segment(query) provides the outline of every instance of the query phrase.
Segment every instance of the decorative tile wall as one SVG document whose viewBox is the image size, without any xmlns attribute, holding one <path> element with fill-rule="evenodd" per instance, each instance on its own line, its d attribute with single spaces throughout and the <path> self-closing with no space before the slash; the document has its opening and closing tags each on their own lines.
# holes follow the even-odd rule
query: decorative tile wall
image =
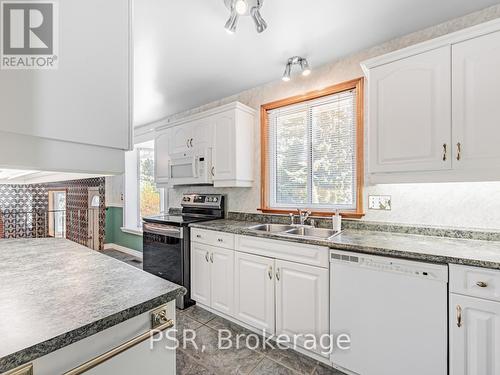
<svg viewBox="0 0 500 375">
<path fill-rule="evenodd" d="M 46 235 L 46 221 L 45 212 L 48 208 L 48 190 L 66 189 L 66 204 L 67 208 L 66 219 L 66 238 L 86 246 L 89 237 L 88 228 L 88 188 L 95 187 L 99 189 L 100 202 L 98 218 L 99 222 L 99 248 L 103 250 L 105 221 L 105 178 L 91 178 L 87 179 L 40 184 L 24 185 L 0 185 L 0 238 L 33 237 Z"/>
</svg>

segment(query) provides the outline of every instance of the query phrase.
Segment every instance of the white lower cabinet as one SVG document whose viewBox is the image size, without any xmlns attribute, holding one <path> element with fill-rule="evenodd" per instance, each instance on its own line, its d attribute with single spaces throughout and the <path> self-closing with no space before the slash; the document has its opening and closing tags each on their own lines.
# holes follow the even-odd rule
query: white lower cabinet
<svg viewBox="0 0 500 375">
<path fill-rule="evenodd" d="M 451 293 L 450 299 L 450 374 L 457 375 L 500 375 L 500 302 L 496 302 L 478 298 L 460 295 Z"/>
<path fill-rule="evenodd" d="M 310 341 L 313 334 L 316 342 L 320 343 L 321 335 L 329 333 L 329 271 L 330 270 L 291 262 L 276 260 L 276 335 L 284 334 L 290 337 L 298 336 L 297 343 L 302 346 L 305 339 Z M 322 352 L 320 346 L 316 345 L 315 352 Z"/>
<path fill-rule="evenodd" d="M 191 242 L 191 296 L 196 302 L 212 308 L 225 314 L 232 315 L 233 311 L 234 294 L 233 284 L 234 286 L 234 251 L 223 248 L 216 247 L 195 242 Z"/>
<path fill-rule="evenodd" d="M 32 363 L 21 366 L 15 374 L 22 374 L 29 373 L 37 375 L 77 375 L 81 374 L 98 375 L 120 374 L 125 375 L 172 375 L 176 374 L 175 327 L 175 301 L 171 301 L 166 305 L 155 310 L 144 313 L 69 345 L 36 359 Z M 154 329 L 156 333 L 152 336 L 152 327 L 153 313 L 164 312 L 168 319 Z M 32 366 L 32 372 L 23 372 L 20 368 Z"/>
<path fill-rule="evenodd" d="M 240 320 L 260 330 L 264 330 L 270 334 L 275 334 L 275 312 L 274 259 L 266 257 L 237 252 L 235 254 L 235 318 Z"/>
</svg>

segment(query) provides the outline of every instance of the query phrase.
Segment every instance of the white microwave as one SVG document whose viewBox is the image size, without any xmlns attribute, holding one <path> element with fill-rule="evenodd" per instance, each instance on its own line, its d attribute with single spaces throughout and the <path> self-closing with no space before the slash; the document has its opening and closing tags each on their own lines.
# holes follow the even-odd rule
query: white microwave
<svg viewBox="0 0 500 375">
<path fill-rule="evenodd" d="M 213 184 L 212 152 L 211 148 L 207 148 L 203 149 L 195 149 L 179 153 L 171 154 L 168 169 L 169 186 L 184 185 L 202 185 Z"/>
</svg>

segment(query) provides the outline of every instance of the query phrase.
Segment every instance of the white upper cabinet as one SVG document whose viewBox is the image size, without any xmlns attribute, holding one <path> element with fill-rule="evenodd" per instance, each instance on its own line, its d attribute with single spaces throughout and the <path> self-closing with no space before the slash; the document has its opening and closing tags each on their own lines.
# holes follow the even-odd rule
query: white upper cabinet
<svg viewBox="0 0 500 375">
<path fill-rule="evenodd" d="M 254 138 L 255 110 L 240 103 L 235 102 L 168 124 L 157 129 L 155 147 L 157 160 L 156 177 L 156 183 L 161 184 L 173 183 L 168 180 L 169 172 L 169 162 L 173 155 L 186 154 L 200 154 L 206 157 L 207 168 L 213 177 L 213 183 L 215 187 L 251 187 L 254 179 L 253 173 L 254 153 Z"/>
<path fill-rule="evenodd" d="M 251 187 L 253 183 L 253 157 L 255 153 L 254 144 L 254 110 L 244 106 L 240 106 L 235 110 L 226 112 L 216 115 L 214 119 L 214 150 L 214 187 Z"/>
<path fill-rule="evenodd" d="M 368 60 L 362 66 L 368 79 L 368 118 L 367 127 L 369 134 L 369 175 L 371 182 L 382 183 L 500 180 L 500 147 L 500 106 L 498 101 L 500 91 L 500 19 L 483 24 Z"/>
<path fill-rule="evenodd" d="M 453 45 L 452 52 L 453 76 L 453 120 L 454 168 L 461 169 L 483 169 L 494 168 L 498 170 L 500 163 L 500 68 L 500 31 Z"/>
<path fill-rule="evenodd" d="M 444 47 L 413 56 L 374 68 L 370 73 L 369 96 L 370 119 L 369 123 L 370 149 L 370 172 L 394 172 L 439 170 L 451 168 L 451 159 L 449 151 L 450 143 L 451 107 L 449 47 Z"/>
</svg>

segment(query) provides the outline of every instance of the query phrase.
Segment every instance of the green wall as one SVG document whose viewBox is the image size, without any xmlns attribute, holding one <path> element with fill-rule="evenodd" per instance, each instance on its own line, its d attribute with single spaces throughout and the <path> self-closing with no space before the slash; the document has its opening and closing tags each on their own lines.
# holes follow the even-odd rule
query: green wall
<svg viewBox="0 0 500 375">
<path fill-rule="evenodd" d="M 107 207 L 106 210 L 105 237 L 105 243 L 112 243 L 132 249 L 136 250 L 141 251 L 143 250 L 142 243 L 142 236 L 132 234 L 123 232 L 121 229 L 123 225 L 123 208 L 117 207 Z"/>
</svg>

